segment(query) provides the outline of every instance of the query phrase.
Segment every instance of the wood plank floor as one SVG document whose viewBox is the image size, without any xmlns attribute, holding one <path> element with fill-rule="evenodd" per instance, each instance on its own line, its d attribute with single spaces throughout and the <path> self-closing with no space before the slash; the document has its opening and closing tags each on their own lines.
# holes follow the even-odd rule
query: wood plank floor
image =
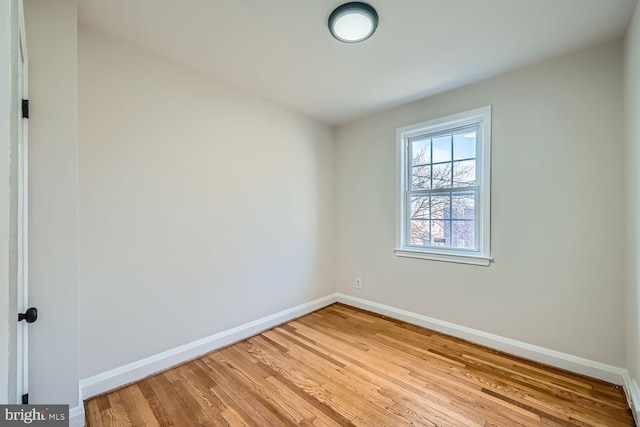
<svg viewBox="0 0 640 427">
<path fill-rule="evenodd" d="M 334 305 L 136 383 L 86 401 L 86 426 L 261 426 L 274 425 L 337 426 L 392 426 L 410 425 L 441 426 L 633 426 L 633 420 L 621 387 L 518 358 L 432 331 L 339 304 Z"/>
</svg>

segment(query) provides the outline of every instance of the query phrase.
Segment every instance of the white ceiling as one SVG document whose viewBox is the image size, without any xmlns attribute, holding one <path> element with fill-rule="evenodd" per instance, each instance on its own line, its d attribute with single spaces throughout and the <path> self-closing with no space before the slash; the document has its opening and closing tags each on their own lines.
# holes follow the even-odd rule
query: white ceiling
<svg viewBox="0 0 640 427">
<path fill-rule="evenodd" d="M 364 115 L 508 71 L 539 60 L 588 46 L 619 39 L 624 35 L 637 0 L 369 0 L 380 16 L 379 28 L 373 37 L 361 44 L 344 44 L 333 39 L 327 28 L 327 19 L 332 10 L 343 2 L 334 0 L 79 0 L 79 23 L 132 43 L 201 71 L 211 76 L 333 125 L 344 123 Z"/>
</svg>

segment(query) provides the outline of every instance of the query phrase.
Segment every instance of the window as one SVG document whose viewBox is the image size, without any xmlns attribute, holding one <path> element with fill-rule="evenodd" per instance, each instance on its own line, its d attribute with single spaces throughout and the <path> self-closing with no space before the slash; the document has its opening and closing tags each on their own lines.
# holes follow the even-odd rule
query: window
<svg viewBox="0 0 640 427">
<path fill-rule="evenodd" d="M 401 256 L 489 266 L 490 262 L 490 154 L 491 106 L 481 108 L 398 129 L 397 133 L 399 182 L 398 213 L 398 240 L 395 254 Z"/>
</svg>

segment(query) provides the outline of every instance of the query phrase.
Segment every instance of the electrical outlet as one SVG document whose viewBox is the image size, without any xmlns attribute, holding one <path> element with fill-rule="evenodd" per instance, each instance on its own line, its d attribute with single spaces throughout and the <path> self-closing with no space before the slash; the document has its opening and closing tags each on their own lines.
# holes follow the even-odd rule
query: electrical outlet
<svg viewBox="0 0 640 427">
<path fill-rule="evenodd" d="M 361 289 L 362 287 L 362 279 L 358 277 L 356 277 L 355 280 L 355 286 L 357 289 Z"/>
</svg>

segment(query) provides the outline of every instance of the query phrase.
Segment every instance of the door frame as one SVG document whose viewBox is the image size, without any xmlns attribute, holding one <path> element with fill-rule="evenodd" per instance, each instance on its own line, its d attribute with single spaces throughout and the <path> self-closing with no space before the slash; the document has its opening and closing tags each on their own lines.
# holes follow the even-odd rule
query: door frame
<svg viewBox="0 0 640 427">
<path fill-rule="evenodd" d="M 17 170 L 18 186 L 17 245 L 17 281 L 16 285 L 17 313 L 24 313 L 28 307 L 28 210 L 28 119 L 24 118 L 22 112 L 22 99 L 28 99 L 28 55 L 23 0 L 18 0 L 18 104 L 18 154 Z M 22 396 L 28 393 L 28 331 L 27 322 L 15 320 L 17 324 L 16 347 L 17 354 L 16 385 L 16 403 L 22 402 Z"/>
</svg>

